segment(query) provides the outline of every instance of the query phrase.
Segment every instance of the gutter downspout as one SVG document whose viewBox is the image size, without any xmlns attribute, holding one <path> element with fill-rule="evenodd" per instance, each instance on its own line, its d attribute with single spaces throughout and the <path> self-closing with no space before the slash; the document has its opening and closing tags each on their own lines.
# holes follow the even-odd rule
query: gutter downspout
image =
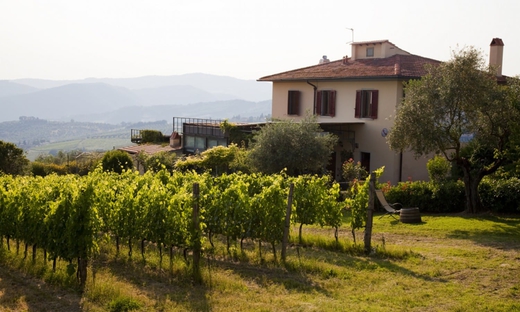
<svg viewBox="0 0 520 312">
<path fill-rule="evenodd" d="M 402 182 L 402 178 L 403 162 L 403 155 L 402 150 L 399 155 L 399 173 L 398 182 Z"/>
<path fill-rule="evenodd" d="M 307 80 L 306 82 L 313 87 L 314 92 L 313 103 L 313 114 L 316 114 L 316 100 L 317 86 L 311 83 Z"/>
</svg>

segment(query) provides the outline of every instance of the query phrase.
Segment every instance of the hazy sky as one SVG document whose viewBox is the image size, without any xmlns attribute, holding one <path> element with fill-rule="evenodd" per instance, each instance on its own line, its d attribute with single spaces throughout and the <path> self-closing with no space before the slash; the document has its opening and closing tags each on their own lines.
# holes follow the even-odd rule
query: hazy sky
<svg viewBox="0 0 520 312">
<path fill-rule="evenodd" d="M 263 76 L 316 64 L 323 54 L 333 61 L 350 54 L 351 30 L 346 28 L 354 28 L 354 41 L 388 39 L 399 47 L 413 54 L 440 60 L 449 60 L 453 51 L 469 45 L 481 50 L 488 59 L 489 45 L 493 37 L 502 38 L 505 44 L 503 74 L 511 76 L 520 75 L 520 0 L 485 1 L 481 0 L 440 0 L 434 1 L 412 0 L 331 1 L 283 0 L 143 0 L 0 0 L 0 79 L 36 78 L 51 79 L 66 79 L 135 77 L 149 75 L 173 75 L 198 72 L 247 79 L 257 79 Z"/>
</svg>

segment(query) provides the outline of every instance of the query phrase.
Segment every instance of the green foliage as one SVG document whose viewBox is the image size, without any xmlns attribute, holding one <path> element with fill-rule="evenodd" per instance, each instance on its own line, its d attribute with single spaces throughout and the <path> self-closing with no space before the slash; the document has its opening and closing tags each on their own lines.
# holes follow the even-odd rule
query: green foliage
<svg viewBox="0 0 520 312">
<path fill-rule="evenodd" d="M 519 79 L 509 79 L 506 85 L 498 85 L 493 69 L 486 68 L 485 62 L 481 54 L 472 47 L 455 54 L 450 61 L 429 68 L 428 73 L 420 80 L 414 80 L 405 84 L 406 96 L 397 111 L 394 125 L 388 137 L 391 148 L 400 151 L 410 148 L 418 155 L 425 155 L 431 153 L 440 153 L 449 161 L 456 164 L 462 168 L 466 185 L 467 211 L 474 213 L 481 211 L 482 207 L 478 195 L 478 186 L 483 176 L 494 173 L 513 154 L 509 151 L 516 148 L 515 144 L 509 144 L 514 138 L 519 136 L 518 122 L 520 118 L 519 102 L 520 104 Z M 468 142 L 460 142 L 463 135 L 469 135 L 473 138 Z"/>
<path fill-rule="evenodd" d="M 450 181 L 448 180 L 441 183 L 418 181 L 399 182 L 398 185 L 387 188 L 385 195 L 386 199 L 390 202 L 397 202 L 403 205 L 403 207 L 418 207 L 421 212 L 450 213 L 462 211 L 465 203 L 464 190 L 464 184 L 460 181 Z"/>
<path fill-rule="evenodd" d="M 248 164 L 247 157 L 248 151 L 244 148 L 240 148 L 235 144 L 230 144 L 228 147 L 218 146 L 211 148 L 203 152 L 199 155 L 194 155 L 178 160 L 175 164 L 175 169 L 185 172 L 193 170 L 198 171 L 196 172 L 212 171 L 214 175 L 218 175 L 229 172 L 238 171 L 246 173 L 250 172 L 250 168 Z"/>
<path fill-rule="evenodd" d="M 241 146 L 246 146 L 249 141 L 252 137 L 252 135 L 242 131 L 242 130 L 233 123 L 231 123 L 227 120 L 224 120 L 220 125 L 220 129 L 221 129 L 223 133 L 227 135 L 230 143 L 235 144 Z"/>
<path fill-rule="evenodd" d="M 431 181 L 438 184 L 446 180 L 449 175 L 451 168 L 449 161 L 444 157 L 438 155 L 428 161 L 427 164 L 428 174 Z"/>
<path fill-rule="evenodd" d="M 507 179 L 484 179 L 479 187 L 479 191 L 483 204 L 492 211 L 500 213 L 518 213 L 520 210 L 520 179 L 515 177 Z"/>
<path fill-rule="evenodd" d="M 36 161 L 31 163 L 31 170 L 33 175 L 38 176 L 45 176 L 54 173 L 59 175 L 63 175 L 68 173 L 68 169 L 67 165 L 59 165 L 52 163 L 46 163 L 36 162 Z"/>
<path fill-rule="evenodd" d="M 30 163 L 28 159 L 27 159 L 23 150 L 19 148 L 14 144 L 9 142 L 5 142 L 0 140 L 0 174 L 4 174 L 21 175 L 28 174 L 30 169 Z"/>
<path fill-rule="evenodd" d="M 136 300 L 132 298 L 124 297 L 120 297 L 111 301 L 108 306 L 108 311 L 113 312 L 123 312 L 137 310 L 141 308 L 141 304 Z"/>
<path fill-rule="evenodd" d="M 133 163 L 132 159 L 129 154 L 123 151 L 117 150 L 113 150 L 105 153 L 102 159 L 102 167 L 104 171 L 110 171 L 118 173 L 122 173 L 124 170 L 133 168 Z"/>
<path fill-rule="evenodd" d="M 141 137 L 142 139 L 141 143 L 145 144 L 148 143 L 165 143 L 169 142 L 169 137 L 163 135 L 161 131 L 155 130 L 140 130 Z"/>
<path fill-rule="evenodd" d="M 347 208 L 351 210 L 351 219 L 350 224 L 353 231 L 360 228 L 364 227 L 366 223 L 367 211 L 369 199 L 369 194 L 370 184 L 368 180 L 364 181 L 354 181 L 351 187 L 350 197 L 345 200 L 345 204 Z M 379 177 L 383 174 L 384 170 L 384 166 L 374 171 L 376 175 L 376 181 L 378 181 Z M 376 188 L 378 187 L 376 184 Z"/>
<path fill-rule="evenodd" d="M 346 181 L 351 182 L 355 180 L 365 180 L 368 176 L 368 172 L 364 169 L 366 168 L 362 167 L 360 162 L 355 163 L 353 159 L 351 158 L 350 158 L 342 164 L 342 176 Z"/>
<path fill-rule="evenodd" d="M 264 173 L 270 174 L 279 172 L 285 169 L 288 175 L 295 176 L 301 174 L 323 173 L 328 162 L 337 138 L 331 134 L 324 134 L 316 120 L 316 116 L 306 116 L 301 122 L 287 121 L 276 121 L 268 123 L 259 131 L 255 133 L 253 145 L 249 154 L 249 158 L 253 167 L 257 170 Z"/>
<path fill-rule="evenodd" d="M 144 166 L 146 171 L 158 172 L 163 169 L 170 171 L 170 172 L 174 170 L 176 159 L 177 157 L 175 153 L 167 152 L 163 151 L 163 152 L 156 153 L 152 155 L 145 157 L 144 162 Z"/>
</svg>

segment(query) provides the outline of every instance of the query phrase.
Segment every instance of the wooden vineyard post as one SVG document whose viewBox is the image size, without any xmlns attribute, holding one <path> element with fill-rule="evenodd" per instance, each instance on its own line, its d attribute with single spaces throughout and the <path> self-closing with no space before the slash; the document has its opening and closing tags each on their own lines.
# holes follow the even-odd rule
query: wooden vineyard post
<svg viewBox="0 0 520 312">
<path fill-rule="evenodd" d="M 292 199 L 294 187 L 294 183 L 291 183 L 290 186 L 288 198 L 288 203 L 286 212 L 285 223 L 284 231 L 283 235 L 282 246 L 281 256 L 282 262 L 286 262 L 286 250 L 287 248 L 290 229 L 290 221 L 292 206 Z"/>
<path fill-rule="evenodd" d="M 371 173 L 369 183 L 369 196 L 367 212 L 367 217 L 365 230 L 364 237 L 364 248 L 367 255 L 371 253 L 371 238 L 372 234 L 373 216 L 374 209 L 375 187 L 375 181 L 376 177 L 375 173 Z"/>
<path fill-rule="evenodd" d="M 193 195 L 194 199 L 192 219 L 193 229 L 192 227 L 193 250 L 193 275 L 195 282 L 200 283 L 201 281 L 200 265 L 201 245 L 201 233 L 199 219 L 199 207 L 198 203 L 199 195 L 199 184 L 194 182 L 193 187 Z"/>
</svg>

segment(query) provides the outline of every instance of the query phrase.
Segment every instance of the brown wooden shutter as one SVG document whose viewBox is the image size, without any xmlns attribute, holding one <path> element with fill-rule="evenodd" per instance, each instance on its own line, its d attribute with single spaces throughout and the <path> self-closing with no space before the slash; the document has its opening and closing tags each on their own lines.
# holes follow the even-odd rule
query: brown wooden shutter
<svg viewBox="0 0 520 312">
<path fill-rule="evenodd" d="M 355 118 L 360 118 L 361 116 L 361 106 L 362 92 L 361 90 L 357 90 L 356 93 L 355 111 Z"/>
<path fill-rule="evenodd" d="M 315 114 L 320 115 L 321 115 L 322 96 L 322 91 L 318 91 L 317 94 L 316 105 L 315 110 Z"/>
<path fill-rule="evenodd" d="M 293 92 L 294 94 L 293 105 L 293 109 L 292 113 L 296 115 L 299 115 L 300 113 L 299 107 L 300 101 L 300 91 L 295 91 Z"/>
<path fill-rule="evenodd" d="M 377 119 L 378 115 L 378 90 L 374 90 L 373 92 L 372 90 L 372 101 L 371 110 L 370 114 L 372 119 Z"/>
<path fill-rule="evenodd" d="M 289 90 L 288 93 L 287 115 L 299 115 L 299 107 L 300 91 Z"/>
<path fill-rule="evenodd" d="M 335 116 L 335 112 L 336 96 L 336 91 L 329 91 L 329 116 L 333 117 Z"/>
</svg>

